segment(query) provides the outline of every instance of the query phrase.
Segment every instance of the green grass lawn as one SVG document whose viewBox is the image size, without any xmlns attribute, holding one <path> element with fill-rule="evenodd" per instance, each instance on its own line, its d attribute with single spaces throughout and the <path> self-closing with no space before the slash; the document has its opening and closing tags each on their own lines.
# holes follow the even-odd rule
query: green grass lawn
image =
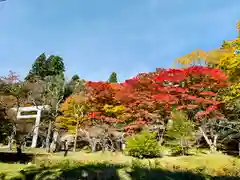
<svg viewBox="0 0 240 180">
<path fill-rule="evenodd" d="M 106 153 L 98 152 L 94 153 L 78 152 L 69 152 L 68 157 L 63 157 L 63 153 L 49 154 L 43 157 L 37 157 L 35 164 L 30 165 L 24 164 L 14 164 L 0 163 L 0 172 L 6 174 L 6 179 L 11 179 L 20 175 L 20 171 L 24 170 L 25 174 L 37 174 L 37 179 L 56 179 L 56 176 L 60 176 L 66 179 L 81 179 L 84 174 L 88 176 L 88 179 L 93 179 L 100 174 L 102 179 L 127 179 L 125 180 L 134 179 L 160 179 L 158 178 L 172 180 L 178 179 L 180 180 L 195 179 L 217 179 L 218 180 L 227 178 L 223 176 L 230 176 L 234 179 L 240 179 L 240 167 L 240 159 L 231 157 L 220 153 L 212 154 L 200 154 L 192 156 L 167 157 L 148 160 L 148 159 L 139 160 L 119 153 L 105 152 Z M 31 152 L 43 154 L 44 150 L 33 149 Z M 31 177 L 25 178 L 26 179 L 31 179 Z"/>
</svg>

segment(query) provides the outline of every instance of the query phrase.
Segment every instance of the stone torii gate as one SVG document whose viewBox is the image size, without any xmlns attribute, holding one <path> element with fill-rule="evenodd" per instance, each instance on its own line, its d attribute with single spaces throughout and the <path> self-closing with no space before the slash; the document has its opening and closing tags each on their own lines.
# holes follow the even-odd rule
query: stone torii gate
<svg viewBox="0 0 240 180">
<path fill-rule="evenodd" d="M 39 134 L 39 128 L 41 117 L 41 112 L 47 110 L 47 112 L 50 108 L 50 106 L 46 105 L 42 106 L 34 106 L 26 107 L 12 108 L 15 112 L 18 111 L 17 114 L 17 120 L 24 119 L 35 119 L 35 123 L 33 128 L 34 128 L 33 134 L 32 143 L 31 147 L 34 148 L 37 146 L 38 132 Z M 33 111 L 37 112 L 36 114 L 32 115 L 22 115 L 22 112 L 35 112 Z"/>
</svg>

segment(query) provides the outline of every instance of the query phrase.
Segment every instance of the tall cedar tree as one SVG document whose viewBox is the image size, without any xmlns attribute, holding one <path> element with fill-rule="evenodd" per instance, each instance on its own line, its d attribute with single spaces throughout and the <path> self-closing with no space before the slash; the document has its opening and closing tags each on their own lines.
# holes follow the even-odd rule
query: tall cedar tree
<svg viewBox="0 0 240 180">
<path fill-rule="evenodd" d="M 42 80 L 47 76 L 52 76 L 61 75 L 63 76 L 65 69 L 63 60 L 61 57 L 52 55 L 47 58 L 45 54 L 46 53 L 43 53 L 36 59 L 32 66 L 32 68 L 29 73 L 25 79 L 26 80 L 31 81 L 35 81 L 37 77 L 38 78 Z"/>
<path fill-rule="evenodd" d="M 46 65 L 47 71 L 46 76 L 50 76 L 63 75 L 63 74 L 65 70 L 65 68 L 63 60 L 60 56 L 56 56 L 52 55 L 46 60 Z"/>
<path fill-rule="evenodd" d="M 29 73 L 25 79 L 26 80 L 31 81 L 35 79 L 37 77 L 41 78 L 42 80 L 46 75 L 46 57 L 45 53 L 42 53 L 35 61 L 32 66 L 32 68 Z"/>
<path fill-rule="evenodd" d="M 113 83 L 117 83 L 118 82 L 117 77 L 117 73 L 116 72 L 112 72 L 112 73 L 109 78 L 108 81 L 108 82 Z"/>
</svg>

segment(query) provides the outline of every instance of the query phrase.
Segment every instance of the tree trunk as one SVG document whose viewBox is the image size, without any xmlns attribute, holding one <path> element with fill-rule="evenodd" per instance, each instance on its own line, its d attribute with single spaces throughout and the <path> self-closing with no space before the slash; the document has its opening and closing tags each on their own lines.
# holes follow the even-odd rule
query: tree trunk
<svg viewBox="0 0 240 180">
<path fill-rule="evenodd" d="M 49 123 L 47 135 L 46 140 L 46 152 L 50 152 L 50 139 L 52 127 L 52 121 L 49 122 Z"/>
<path fill-rule="evenodd" d="M 12 135 L 8 138 L 8 151 L 12 151 L 13 140 Z"/>
<path fill-rule="evenodd" d="M 74 144 L 73 151 L 76 152 L 77 141 L 78 135 L 79 124 L 80 120 L 78 118 L 76 127 L 75 131 L 75 133 Z"/>
<path fill-rule="evenodd" d="M 21 159 L 22 151 L 22 147 L 23 143 L 21 138 L 19 134 L 16 134 L 15 137 L 16 144 L 17 156 L 19 160 Z"/>
<path fill-rule="evenodd" d="M 240 141 L 238 144 L 238 151 L 240 157 Z"/>
<path fill-rule="evenodd" d="M 209 146 L 211 152 L 213 153 L 217 151 L 217 141 L 218 135 L 216 135 L 214 136 L 214 140 L 213 141 L 207 137 L 207 136 L 201 127 L 199 127 L 199 129 L 201 132 L 204 138 Z"/>
<path fill-rule="evenodd" d="M 17 145 L 16 150 L 17 148 L 17 154 L 19 157 L 22 153 L 22 148 L 20 143 L 18 141 Z"/>
<path fill-rule="evenodd" d="M 92 138 L 90 142 L 91 146 L 92 152 L 96 152 L 96 150 L 97 140 L 94 138 Z"/>
<path fill-rule="evenodd" d="M 183 138 L 181 138 L 180 140 L 181 152 L 181 153 L 184 157 L 185 153 L 184 150 L 185 152 L 183 142 Z"/>
<path fill-rule="evenodd" d="M 158 128 L 158 133 L 159 139 L 158 144 L 161 146 L 163 144 L 164 138 L 165 128 L 160 134 L 160 130 Z"/>
<path fill-rule="evenodd" d="M 9 135 L 8 144 L 8 150 L 11 151 L 12 151 L 13 142 L 14 138 L 16 135 L 16 126 L 15 123 L 13 126 L 13 130 L 10 136 Z"/>
</svg>

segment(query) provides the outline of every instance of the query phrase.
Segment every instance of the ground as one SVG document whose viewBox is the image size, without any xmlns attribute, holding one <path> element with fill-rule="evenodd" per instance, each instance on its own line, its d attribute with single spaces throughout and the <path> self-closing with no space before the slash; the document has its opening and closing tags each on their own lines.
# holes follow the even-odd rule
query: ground
<svg viewBox="0 0 240 180">
<path fill-rule="evenodd" d="M 126 156 L 121 153 L 104 152 L 106 153 L 98 152 L 94 153 L 80 152 L 69 152 L 68 157 L 63 157 L 63 153 L 50 154 L 46 154 L 46 156 L 36 157 L 35 164 L 14 164 L 0 163 L 0 171 L 6 175 L 5 179 L 10 179 L 26 175 L 25 179 L 32 179 L 34 178 L 28 174 L 33 174 L 38 179 L 56 179 L 56 176 L 61 177 L 64 179 L 83 179 L 84 174 L 89 177 L 84 179 L 93 179 L 99 176 L 97 179 L 119 179 L 117 180 L 126 179 L 166 179 L 170 180 L 205 179 L 240 179 L 240 159 L 225 155 L 221 153 L 211 154 L 198 153 L 192 156 L 167 157 L 152 159 L 145 159 L 141 160 Z M 31 152 L 44 154 L 44 150 L 39 149 L 35 149 Z M 21 170 L 24 170 L 21 174 Z"/>
</svg>

